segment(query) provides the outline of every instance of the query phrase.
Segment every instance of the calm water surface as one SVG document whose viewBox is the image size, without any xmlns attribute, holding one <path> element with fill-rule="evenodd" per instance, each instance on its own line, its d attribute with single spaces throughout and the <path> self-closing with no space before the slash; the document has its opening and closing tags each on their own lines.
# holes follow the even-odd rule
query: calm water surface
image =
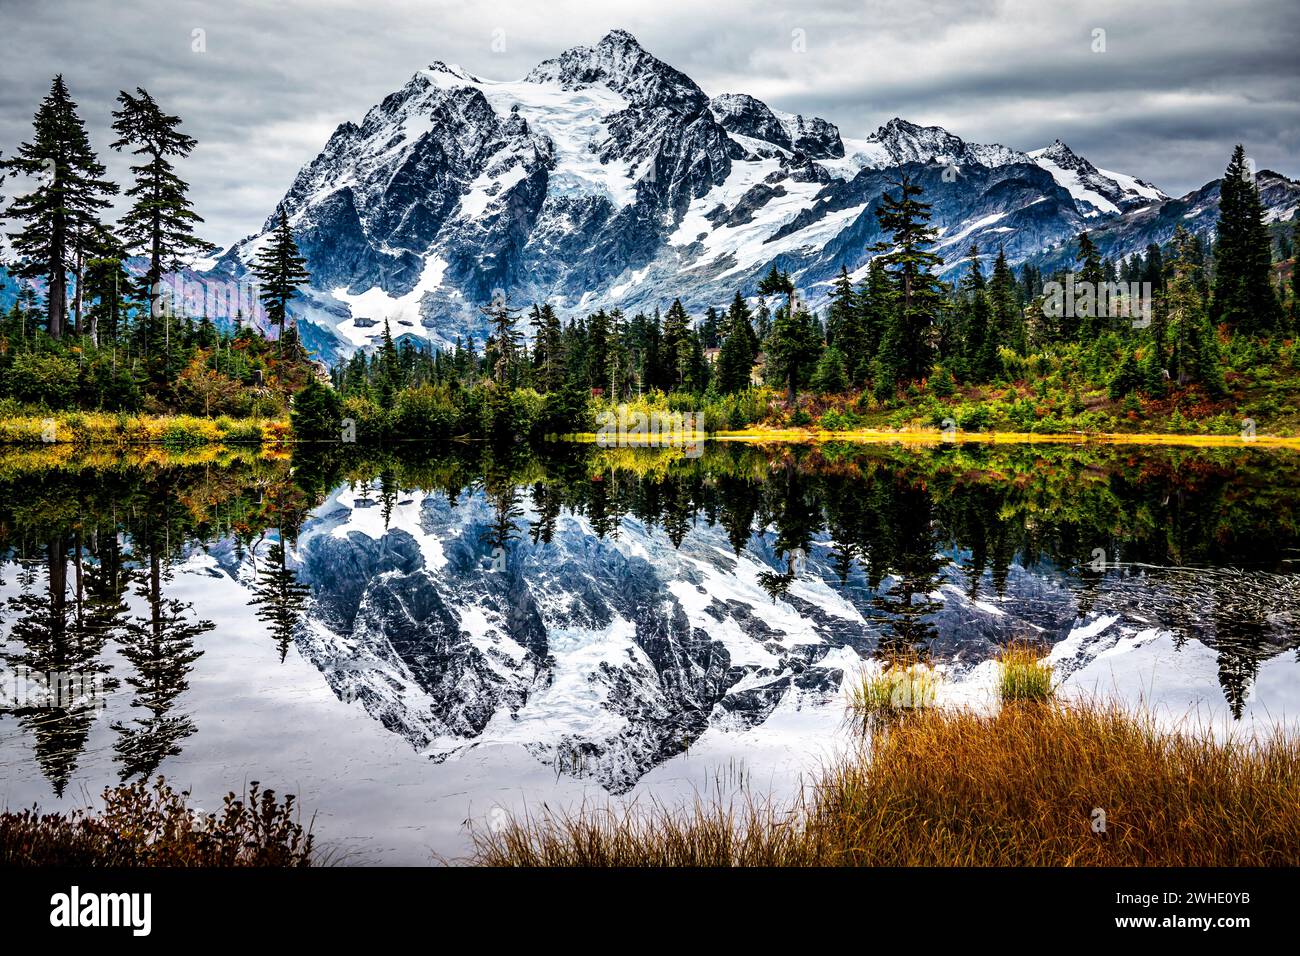
<svg viewBox="0 0 1300 956">
<path fill-rule="evenodd" d="M 1290 721 L 1300 704 L 1300 455 L 1261 448 L 754 446 L 709 443 L 700 458 L 673 451 L 558 446 L 539 456 L 476 447 L 296 452 L 293 458 L 224 452 L 79 457 L 64 449 L 0 453 L 0 802 L 51 809 L 92 803 L 105 785 L 162 774 L 208 808 L 249 781 L 300 795 L 322 843 L 345 862 L 424 862 L 465 852 L 467 819 L 489 827 L 508 810 L 736 790 L 784 794 L 844 744 L 842 682 L 870 661 L 902 651 L 925 654 L 945 669 L 945 698 L 986 705 L 996 649 L 1012 639 L 1042 642 L 1067 690 L 1152 705 L 1174 720 L 1192 713 L 1226 732 Z M 92 696 L 54 700 L 24 674 L 72 674 Z"/>
</svg>

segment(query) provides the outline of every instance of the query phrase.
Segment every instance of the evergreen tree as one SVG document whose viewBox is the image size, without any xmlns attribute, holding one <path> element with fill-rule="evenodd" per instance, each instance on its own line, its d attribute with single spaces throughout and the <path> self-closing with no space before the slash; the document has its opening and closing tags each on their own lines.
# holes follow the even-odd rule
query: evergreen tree
<svg viewBox="0 0 1300 956">
<path fill-rule="evenodd" d="M 1160 245 L 1151 242 L 1146 249 L 1146 258 L 1144 262 L 1140 256 L 1135 256 L 1141 266 L 1141 270 L 1137 281 L 1150 284 L 1153 295 L 1163 293 L 1165 286 L 1164 264 Z"/>
<path fill-rule="evenodd" d="M 105 339 L 117 343 L 125 322 L 127 301 L 134 282 L 126 268 L 127 250 L 112 232 L 101 228 L 90 250 L 83 277 L 85 296 L 91 303 L 88 308 L 86 333 L 96 344 Z"/>
<path fill-rule="evenodd" d="M 113 128 L 119 137 L 111 146 L 118 151 L 128 148 L 143 161 L 130 167 L 136 182 L 125 193 L 135 201 L 120 223 L 123 239 L 129 251 L 144 253 L 150 261 L 141 280 L 152 318 L 157 316 L 159 285 L 165 272 L 180 268 L 187 256 L 212 252 L 212 245 L 194 235 L 194 227 L 204 221 L 193 210 L 187 195 L 189 185 L 176 174 L 172 159 L 188 157 L 197 143 L 193 138 L 179 131 L 180 117 L 164 113 L 153 98 L 143 89 L 137 88 L 135 96 L 121 90 L 117 98 L 121 108 L 113 112 Z"/>
<path fill-rule="evenodd" d="M 1026 336 L 1023 312 L 1020 305 L 1017 287 L 1014 276 L 1006 261 L 1004 248 L 1000 248 L 989 283 L 988 295 L 991 312 L 991 336 L 995 349 L 999 343 L 1023 354 L 1026 349 Z"/>
<path fill-rule="evenodd" d="M 664 383 L 666 390 L 682 389 L 689 387 L 692 346 L 690 340 L 690 319 L 679 298 L 674 300 L 664 318 L 661 348 L 661 357 L 666 375 Z"/>
<path fill-rule="evenodd" d="M 1169 282 L 1165 296 L 1171 346 L 1171 376 L 1181 385 L 1194 381 L 1201 382 L 1212 396 L 1221 397 L 1225 392 L 1217 335 L 1207 316 L 1203 300 L 1197 288 L 1196 266 L 1192 258 L 1190 236 L 1180 225 L 1174 237 L 1173 277 Z"/>
<path fill-rule="evenodd" d="M 811 387 L 819 393 L 839 393 L 845 391 L 849 385 L 844 356 L 838 348 L 831 346 L 823 351 L 812 377 Z"/>
<path fill-rule="evenodd" d="M 846 266 L 842 265 L 840 272 L 832 284 L 829 295 L 831 300 L 827 315 L 826 328 L 826 341 L 828 346 L 835 346 L 846 352 L 858 344 L 856 340 L 850 341 L 847 337 L 860 336 L 861 329 L 858 320 L 860 316 L 859 302 Z"/>
<path fill-rule="evenodd" d="M 43 278 L 46 282 L 47 334 L 58 339 L 67 330 L 67 270 L 79 268 L 76 257 L 79 240 L 96 233 L 99 211 L 109 205 L 107 196 L 117 192 L 117 186 L 105 179 L 105 167 L 97 160 L 75 105 L 60 74 L 35 114 L 32 141 L 21 144 L 16 156 L 2 162 L 3 168 L 40 181 L 32 192 L 15 198 L 4 212 L 5 217 L 24 223 L 18 232 L 9 234 L 18 261 L 11 271 L 20 278 Z"/>
<path fill-rule="evenodd" d="M 341 433 L 342 413 L 342 401 L 337 391 L 322 383 L 313 375 L 307 381 L 306 385 L 294 396 L 291 411 L 291 422 L 295 438 L 307 440 L 337 440 Z"/>
<path fill-rule="evenodd" d="M 292 233 L 285 210 L 282 205 L 278 211 L 278 222 L 270 239 L 259 252 L 252 264 L 252 270 L 261 284 L 259 296 L 265 306 L 268 318 L 278 330 L 281 355 L 288 312 L 288 303 L 297 294 L 299 287 L 311 278 L 305 267 L 307 261 L 300 254 Z"/>
<path fill-rule="evenodd" d="M 588 317 L 586 328 L 586 383 L 588 388 L 605 390 L 609 377 L 609 319 L 605 310 L 600 310 Z"/>
<path fill-rule="evenodd" d="M 978 247 L 973 243 L 967 255 L 972 265 L 962 280 L 960 288 L 962 297 L 961 304 L 964 311 L 962 354 L 967 370 L 975 381 L 986 381 L 993 376 L 996 354 L 992 326 L 992 314 L 985 280 L 980 265 Z"/>
<path fill-rule="evenodd" d="M 1298 218 L 1293 227 L 1293 237 L 1292 248 L 1294 256 L 1291 275 L 1292 283 L 1291 320 L 1293 326 L 1300 327 L 1300 218 Z"/>
<path fill-rule="evenodd" d="M 795 287 L 789 275 L 779 271 L 774 262 L 769 272 L 758 284 L 757 291 L 762 296 L 776 296 L 783 295 L 787 297 L 786 309 L 792 314 L 795 310 Z"/>
<path fill-rule="evenodd" d="M 744 390 L 750 386 L 752 370 L 758 349 L 758 344 L 751 322 L 751 313 L 739 291 L 737 291 L 727 314 L 725 335 L 718 358 L 715 381 L 717 390 L 725 395 Z"/>
<path fill-rule="evenodd" d="M 785 385 L 787 402 L 794 407 L 798 389 L 806 385 L 821 353 L 822 341 L 812 316 L 806 310 L 796 307 L 793 311 L 784 306 L 779 309 L 766 345 L 768 361 L 767 372 L 771 378 Z"/>
<path fill-rule="evenodd" d="M 280 662 L 285 663 L 288 648 L 292 643 L 311 591 L 310 587 L 298 581 L 297 571 L 287 566 L 283 535 L 280 531 L 278 540 L 269 547 L 268 562 L 256 571 L 256 582 L 252 588 L 253 596 L 249 603 L 258 608 L 256 616 L 267 624 L 277 648 Z"/>
<path fill-rule="evenodd" d="M 709 306 L 706 310 L 705 314 L 699 325 L 698 332 L 701 346 L 706 349 L 720 348 L 723 331 L 723 321 L 716 308 Z"/>
<path fill-rule="evenodd" d="M 863 385 L 870 376 L 886 329 L 894 323 L 895 291 L 893 282 L 880 257 L 874 257 L 869 264 L 867 276 L 858 291 L 859 309 L 862 325 L 862 346 L 860 350 L 845 351 L 847 370 L 853 385 Z"/>
<path fill-rule="evenodd" d="M 905 174 L 895 184 L 900 188 L 897 197 L 885 193 L 876 212 L 882 230 L 890 234 L 892 240 L 879 242 L 873 249 L 884 253 L 878 259 L 889 274 L 894 286 L 890 310 L 875 365 L 877 393 L 890 393 L 900 378 L 919 379 L 927 373 L 932 362 L 934 330 L 942 305 L 939 284 L 930 271 L 931 267 L 943 263 L 942 257 L 925 249 L 935 241 L 935 232 L 929 225 L 931 206 L 918 199 L 924 191 Z"/>
<path fill-rule="evenodd" d="M 1213 301 L 1210 313 L 1214 323 L 1225 323 L 1237 330 L 1249 334 L 1267 333 L 1280 328 L 1281 310 L 1271 282 L 1271 243 L 1264 221 L 1258 187 L 1246 161 L 1243 146 L 1237 145 L 1220 185 L 1220 210 L 1215 249 L 1215 271 Z"/>
<path fill-rule="evenodd" d="M 375 381 L 378 403 L 381 408 L 388 409 L 392 407 L 397 395 L 405 386 L 402 376 L 401 364 L 390 329 L 389 320 L 385 318 L 380 345 L 371 362 L 371 376 Z"/>
<path fill-rule="evenodd" d="M 1077 327 L 1073 332 L 1078 341 L 1089 341 L 1106 323 L 1102 321 L 1097 295 L 1105 279 L 1103 267 L 1096 247 L 1089 233 L 1085 231 L 1077 237 L 1076 262 L 1081 266 L 1076 276 L 1084 292 L 1075 294 Z"/>
<path fill-rule="evenodd" d="M 538 329 L 535 340 L 535 355 L 539 357 L 537 369 L 537 379 L 540 390 L 544 392 L 556 391 L 562 387 L 565 379 L 565 359 L 561 324 L 551 304 L 544 304 L 538 312 Z"/>
</svg>

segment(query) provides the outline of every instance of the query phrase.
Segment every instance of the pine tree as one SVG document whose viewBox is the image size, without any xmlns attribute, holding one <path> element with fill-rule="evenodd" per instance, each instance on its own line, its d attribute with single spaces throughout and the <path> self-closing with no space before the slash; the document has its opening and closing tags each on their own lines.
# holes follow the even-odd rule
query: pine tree
<svg viewBox="0 0 1300 956">
<path fill-rule="evenodd" d="M 179 130 L 180 117 L 164 113 L 147 91 L 137 87 L 135 96 L 121 90 L 117 98 L 121 108 L 113 112 L 113 128 L 119 137 L 111 146 L 118 152 L 128 148 L 143 161 L 130 168 L 136 182 L 125 193 L 135 201 L 121 221 L 122 238 L 129 251 L 146 255 L 150 261 L 141 280 L 141 291 L 148 304 L 146 340 L 154 348 L 159 307 L 160 284 L 165 273 L 180 268 L 188 256 L 213 252 L 214 246 L 194 235 L 194 226 L 204 221 L 193 210 L 187 195 L 189 185 L 176 174 L 171 159 L 189 156 L 197 142 Z M 170 320 L 164 316 L 162 349 L 170 349 Z"/>
<path fill-rule="evenodd" d="M 252 264 L 252 270 L 261 284 L 259 296 L 266 308 L 268 318 L 278 331 L 282 357 L 284 334 L 288 313 L 288 303 L 297 294 L 299 287 L 311 278 L 305 267 L 307 261 L 300 254 L 292 233 L 285 210 L 282 205 L 278 211 L 278 221 L 270 239 L 259 252 Z"/>
<path fill-rule="evenodd" d="M 375 380 L 378 403 L 381 408 L 390 409 L 397 395 L 403 388 L 405 384 L 402 379 L 401 364 L 390 329 L 389 320 L 385 318 L 383 331 L 379 348 L 372 360 L 371 373 Z"/>
<path fill-rule="evenodd" d="M 798 389 L 807 384 L 822 351 L 822 341 L 811 314 L 799 307 L 792 309 L 782 306 L 778 311 L 766 344 L 769 376 L 785 384 L 787 401 L 792 408 L 795 403 Z"/>
<path fill-rule="evenodd" d="M 1078 247 L 1075 258 L 1081 267 L 1076 276 L 1084 291 L 1082 295 L 1076 293 L 1076 312 L 1077 326 L 1075 333 L 1079 341 L 1089 341 L 1103 326 L 1097 297 L 1104 280 L 1104 270 L 1096 247 L 1089 233 L 1085 231 L 1077 237 Z"/>
<path fill-rule="evenodd" d="M 24 278 L 43 278 L 47 284 L 47 332 L 57 339 L 67 330 L 67 270 L 77 269 L 77 243 L 80 238 L 93 235 L 98 225 L 98 212 L 110 204 L 106 197 L 117 192 L 117 186 L 105 179 L 105 167 L 98 162 L 61 74 L 55 77 L 49 95 L 41 102 L 34 119 L 32 141 L 20 145 L 16 156 L 1 163 L 4 169 L 41 180 L 35 191 L 14 199 L 4 213 L 5 217 L 25 223 L 19 232 L 9 234 L 18 259 L 12 274 Z"/>
<path fill-rule="evenodd" d="M 758 284 L 757 291 L 762 296 L 772 296 L 783 295 L 787 297 L 786 309 L 792 314 L 795 310 L 795 287 L 789 275 L 779 271 L 774 262 L 769 272 Z"/>
<path fill-rule="evenodd" d="M 666 384 L 669 390 L 688 388 L 691 362 L 690 318 L 680 300 L 675 298 L 664 318 L 661 352 L 661 356 L 666 372 Z"/>
<path fill-rule="evenodd" d="M 964 314 L 962 352 L 967 370 L 975 381 L 987 381 L 994 374 L 994 363 L 996 354 L 992 326 L 992 314 L 985 280 L 980 266 L 978 246 L 972 243 L 968 255 L 971 265 L 960 286 Z"/>
<path fill-rule="evenodd" d="M 844 356 L 838 348 L 831 346 L 823 351 L 810 382 L 812 388 L 820 393 L 829 394 L 844 392 L 849 385 Z"/>
<path fill-rule="evenodd" d="M 83 277 L 85 296 L 92 302 L 88 309 L 86 334 L 96 343 L 104 339 L 117 342 L 125 320 L 125 308 L 134 282 L 126 268 L 127 250 L 114 234 L 106 229 L 101 229 L 90 249 Z"/>
<path fill-rule="evenodd" d="M 621 401 L 629 394 L 632 374 L 630 354 L 627 345 L 627 339 L 623 312 L 615 307 L 609 314 L 606 351 L 607 372 L 605 386 L 612 401 Z M 701 352 L 699 359 L 702 364 L 704 360 Z"/>
<path fill-rule="evenodd" d="M 1146 249 L 1146 258 L 1144 262 L 1140 256 L 1135 256 L 1141 266 L 1140 277 L 1137 281 L 1150 284 L 1153 295 L 1163 293 L 1165 286 L 1164 264 L 1160 245 L 1151 242 Z"/>
<path fill-rule="evenodd" d="M 919 379 L 927 373 L 932 361 L 934 328 L 942 306 L 939 285 L 929 269 L 944 262 L 942 257 L 925 249 L 935 241 L 935 232 L 929 225 L 931 206 L 918 199 L 924 191 L 905 174 L 895 183 L 900 189 L 897 197 L 885 193 L 876 212 L 882 230 L 890 234 L 892 240 L 879 242 L 873 249 L 885 253 L 878 257 L 894 284 L 892 305 L 875 365 L 877 392 L 891 393 L 899 378 Z"/>
<path fill-rule="evenodd" d="M 516 325 L 516 318 L 521 309 L 510 306 L 504 294 L 498 291 L 489 306 L 480 310 L 488 319 L 491 331 L 492 355 L 489 365 L 489 372 L 492 379 L 500 389 L 511 384 L 512 372 L 518 356 L 522 336 Z"/>
<path fill-rule="evenodd" d="M 586 324 L 585 376 L 586 386 L 590 389 L 605 389 L 609 375 L 609 315 L 602 309 L 588 317 Z"/>
<path fill-rule="evenodd" d="M 751 313 L 739 291 L 737 290 L 726 317 L 726 330 L 717 362 L 715 381 L 717 390 L 725 395 L 749 388 L 751 381 L 751 374 L 758 348 L 757 340 L 751 322 Z"/>
<path fill-rule="evenodd" d="M 1291 319 L 1293 327 L 1300 327 L 1300 219 L 1297 219 L 1293 228 L 1293 240 L 1292 244 L 1293 258 L 1291 275 L 1292 283 Z"/>
<path fill-rule="evenodd" d="M 723 321 L 716 308 L 709 306 L 706 310 L 705 314 L 699 325 L 698 333 L 702 347 L 706 349 L 720 347 L 723 330 Z"/>
<path fill-rule="evenodd" d="M 988 292 L 991 315 L 991 336 L 995 347 L 999 343 L 1022 354 L 1026 351 L 1026 336 L 1023 312 L 1020 305 L 1017 286 L 1014 276 L 1006 261 L 1004 249 L 1000 247 L 990 280 Z"/>
<path fill-rule="evenodd" d="M 879 256 L 871 260 L 866 278 L 858 290 L 858 296 L 863 332 L 861 351 L 849 351 L 845 353 L 847 368 L 851 381 L 857 385 L 864 384 L 870 376 L 886 329 L 894 322 L 895 290 L 893 282 Z"/>
<path fill-rule="evenodd" d="M 1217 335 L 1207 316 L 1203 299 L 1197 288 L 1196 266 L 1192 257 L 1190 235 L 1180 226 L 1174 236 L 1173 278 L 1169 281 L 1165 295 L 1165 305 L 1168 317 L 1170 342 L 1172 346 L 1171 375 L 1180 385 L 1193 381 L 1201 382 L 1213 397 L 1221 397 L 1225 392 Z"/>
<path fill-rule="evenodd" d="M 844 337 L 860 331 L 855 325 L 860 313 L 858 300 L 846 267 L 842 264 L 840 272 L 832 283 L 829 295 L 831 302 L 827 313 L 826 330 L 826 344 L 846 350 L 852 345 Z"/>
<path fill-rule="evenodd" d="M 551 304 L 544 304 L 538 312 L 538 329 L 535 340 L 535 354 L 539 356 L 538 375 L 538 382 L 541 392 L 551 392 L 559 390 L 565 382 L 565 360 L 561 324 Z"/>
<path fill-rule="evenodd" d="M 1215 248 L 1215 271 L 1213 301 L 1210 313 L 1214 323 L 1225 323 L 1237 330 L 1249 334 L 1267 333 L 1278 329 L 1281 323 L 1281 310 L 1271 282 L 1271 243 L 1263 218 L 1263 212 L 1258 189 L 1246 160 L 1243 146 L 1237 145 L 1220 185 L 1220 211 Z"/>
</svg>

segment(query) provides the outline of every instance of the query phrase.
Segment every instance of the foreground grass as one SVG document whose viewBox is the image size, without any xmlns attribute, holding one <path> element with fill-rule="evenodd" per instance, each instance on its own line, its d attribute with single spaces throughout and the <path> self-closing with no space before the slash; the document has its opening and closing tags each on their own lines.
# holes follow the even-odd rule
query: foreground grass
<svg viewBox="0 0 1300 956">
<path fill-rule="evenodd" d="M 222 443 L 275 443 L 291 438 L 288 421 L 269 419 L 235 419 L 227 416 L 209 417 L 182 415 L 135 415 L 123 413 L 88 412 L 54 412 L 46 414 L 25 414 L 0 417 L 0 445 L 26 445 L 63 444 L 123 446 L 147 444 L 156 444 L 179 448 Z"/>
<path fill-rule="evenodd" d="M 188 794 L 175 792 L 160 776 L 152 786 L 143 782 L 105 789 L 102 813 L 41 814 L 36 810 L 0 812 L 0 866 L 158 867 L 274 867 L 307 866 L 313 863 L 313 836 L 296 821 L 295 798 L 290 794 L 280 801 L 272 790 L 260 790 L 256 782 L 251 783 L 243 799 L 228 793 L 219 812 L 203 814 L 188 805 Z"/>
<path fill-rule="evenodd" d="M 625 812 L 590 810 L 518 819 L 492 831 L 474 830 L 474 863 L 496 866 L 1219 866 L 1290 865 L 1300 858 L 1300 740 L 1279 733 L 1265 740 L 1215 740 L 1207 730 L 1163 731 L 1148 717 L 1101 704 L 1067 705 L 1050 702 L 1004 705 L 994 717 L 960 709 L 913 708 L 872 735 L 871 746 L 827 768 L 792 807 L 781 809 L 748 800 L 728 805 L 698 801 L 690 808 L 640 807 Z"/>
</svg>

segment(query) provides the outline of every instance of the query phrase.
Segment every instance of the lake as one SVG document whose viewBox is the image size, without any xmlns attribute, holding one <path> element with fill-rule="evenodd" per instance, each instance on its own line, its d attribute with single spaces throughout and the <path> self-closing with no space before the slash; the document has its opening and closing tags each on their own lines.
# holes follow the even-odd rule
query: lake
<svg viewBox="0 0 1300 956">
<path fill-rule="evenodd" d="M 944 701 L 989 707 L 996 649 L 1014 640 L 1041 644 L 1066 692 L 1109 697 L 1233 734 L 1293 722 L 1300 696 L 1300 454 L 1284 449 L 1074 445 L 706 444 L 692 452 L 554 443 L 539 451 L 433 446 L 298 448 L 291 454 L 233 450 L 82 454 L 66 446 L 0 453 L 0 801 L 10 808 L 86 806 L 106 785 L 162 774 L 207 810 L 250 781 L 299 796 L 324 850 L 343 863 L 428 863 L 465 854 L 468 820 L 491 827 L 508 811 L 750 792 L 784 798 L 848 742 L 842 684 L 873 659 L 915 652 L 942 668 Z"/>
</svg>

